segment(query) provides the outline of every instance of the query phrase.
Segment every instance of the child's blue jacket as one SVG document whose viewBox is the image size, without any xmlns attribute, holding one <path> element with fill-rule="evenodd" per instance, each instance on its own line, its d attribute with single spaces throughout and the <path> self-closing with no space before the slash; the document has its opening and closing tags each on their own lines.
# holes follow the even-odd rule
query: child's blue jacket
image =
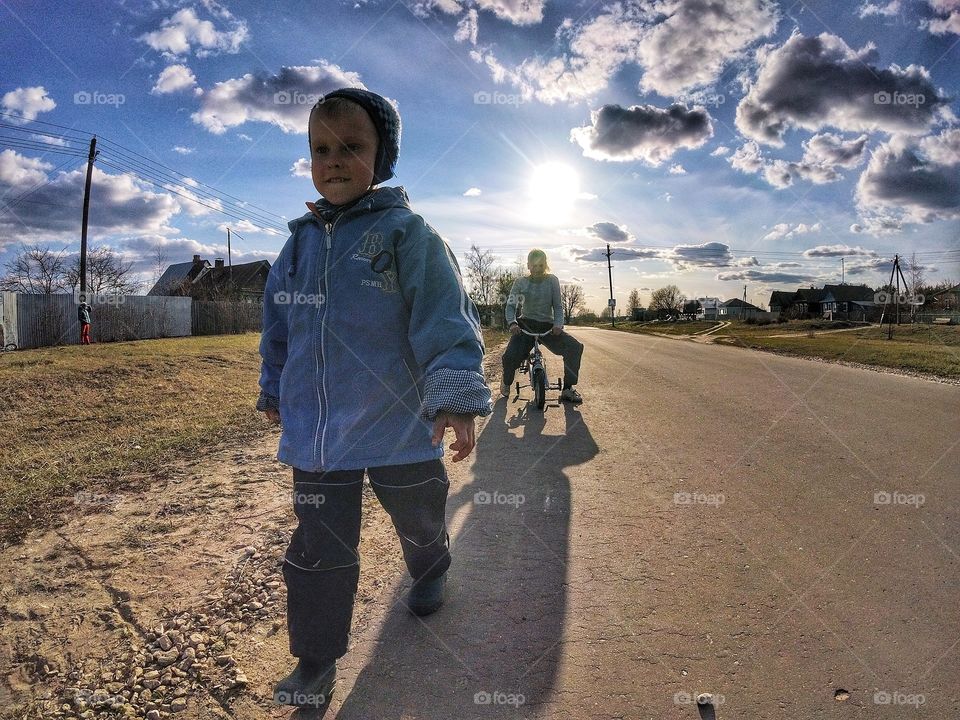
<svg viewBox="0 0 960 720">
<path fill-rule="evenodd" d="M 312 211 L 288 224 L 292 233 L 269 272 L 264 297 L 259 409 L 279 408 L 283 430 L 277 457 L 282 462 L 307 471 L 352 469 L 418 462 L 443 457 L 443 445 L 432 446 L 432 422 L 439 411 L 485 415 L 490 412 L 490 393 L 482 373 L 483 344 L 477 310 L 464 289 L 456 258 L 438 234 L 411 210 L 403 188 L 382 188 L 372 191 L 345 211 L 321 201 L 307 204 Z"/>
</svg>

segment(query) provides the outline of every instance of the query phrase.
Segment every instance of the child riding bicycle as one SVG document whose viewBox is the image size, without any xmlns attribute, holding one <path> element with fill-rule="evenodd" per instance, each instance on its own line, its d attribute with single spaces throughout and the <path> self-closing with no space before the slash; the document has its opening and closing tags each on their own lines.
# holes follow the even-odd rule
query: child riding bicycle
<svg viewBox="0 0 960 720">
<path fill-rule="evenodd" d="M 551 331 L 540 340 L 546 347 L 563 358 L 564 370 L 562 400 L 575 403 L 582 403 L 582 396 L 573 386 L 577 384 L 583 348 L 583 344 L 563 331 L 563 313 L 559 281 L 555 275 L 549 273 L 549 267 L 545 251 L 533 248 L 528 255 L 527 264 L 529 275 L 519 278 L 514 282 L 506 304 L 506 320 L 510 328 L 512 335 L 502 359 L 503 377 L 500 389 L 501 396 L 507 397 L 517 369 L 530 352 L 534 343 L 534 338 L 521 332 L 520 321 L 529 332 L 539 333 Z M 521 307 L 522 317 L 517 317 L 518 302 Z"/>
</svg>

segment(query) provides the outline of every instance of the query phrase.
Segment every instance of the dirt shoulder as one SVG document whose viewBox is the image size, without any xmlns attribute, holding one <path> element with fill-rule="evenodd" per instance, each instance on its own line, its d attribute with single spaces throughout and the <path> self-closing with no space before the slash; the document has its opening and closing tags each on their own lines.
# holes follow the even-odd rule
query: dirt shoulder
<svg viewBox="0 0 960 720">
<path fill-rule="evenodd" d="M 54 528 L 28 531 L 21 540 L 0 550 L 0 718 L 226 717 L 243 719 L 286 717 L 289 712 L 272 704 L 272 684 L 290 670 L 285 621 L 285 592 L 279 563 L 296 521 L 292 511 L 290 469 L 274 459 L 280 430 L 271 428 L 244 443 L 226 443 L 195 455 L 196 459 L 169 462 L 151 472 L 127 475 L 122 489 L 85 493 L 80 505 L 61 507 L 60 523 Z M 363 633 L 382 592 L 406 574 L 390 520 L 366 486 L 360 548 L 363 563 L 354 619 L 354 637 Z M 495 373 L 499 352 L 489 353 L 487 363 Z"/>
</svg>

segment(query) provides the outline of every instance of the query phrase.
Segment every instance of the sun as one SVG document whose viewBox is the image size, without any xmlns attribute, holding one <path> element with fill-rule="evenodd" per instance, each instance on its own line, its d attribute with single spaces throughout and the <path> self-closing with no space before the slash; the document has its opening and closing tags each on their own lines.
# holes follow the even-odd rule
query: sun
<svg viewBox="0 0 960 720">
<path fill-rule="evenodd" d="M 566 164 L 558 162 L 548 162 L 535 167 L 530 179 L 529 190 L 531 215 L 536 221 L 546 224 L 558 224 L 565 221 L 580 193 L 580 179 L 575 170 Z"/>
</svg>

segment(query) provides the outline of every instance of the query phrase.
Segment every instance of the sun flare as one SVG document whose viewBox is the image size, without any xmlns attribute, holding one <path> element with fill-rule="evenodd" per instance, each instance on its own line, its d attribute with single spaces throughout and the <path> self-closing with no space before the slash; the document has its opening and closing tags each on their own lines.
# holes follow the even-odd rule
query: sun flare
<svg viewBox="0 0 960 720">
<path fill-rule="evenodd" d="M 569 214 L 580 193 L 580 179 L 575 170 L 568 165 L 558 162 L 548 162 L 535 167 L 530 180 L 529 191 L 531 203 L 531 214 L 537 221 L 552 224 L 563 222 Z"/>
</svg>

